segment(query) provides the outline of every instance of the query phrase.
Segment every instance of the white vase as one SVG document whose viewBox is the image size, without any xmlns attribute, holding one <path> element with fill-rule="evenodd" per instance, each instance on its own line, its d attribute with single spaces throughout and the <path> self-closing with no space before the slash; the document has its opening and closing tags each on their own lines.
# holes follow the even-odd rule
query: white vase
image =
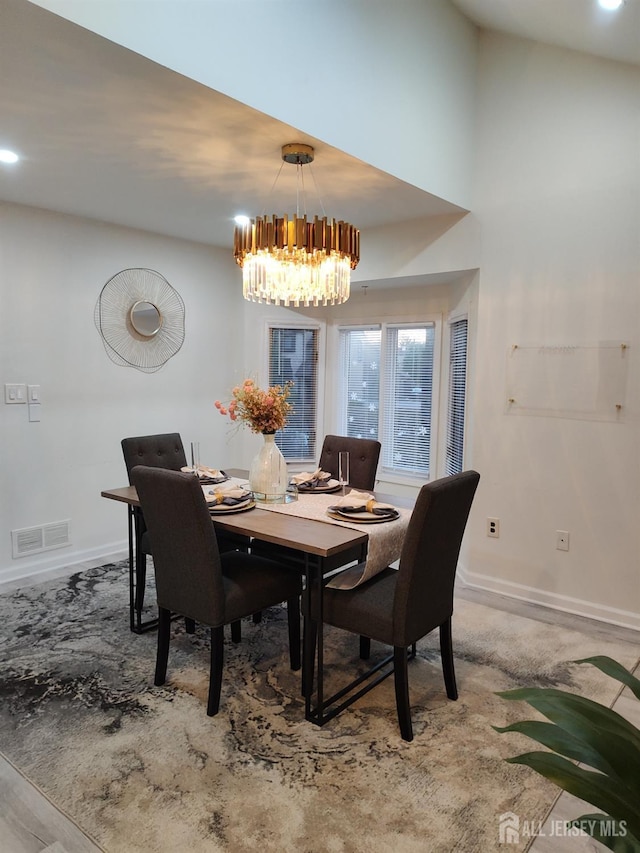
<svg viewBox="0 0 640 853">
<path fill-rule="evenodd" d="M 264 502 L 284 502 L 288 484 L 288 473 L 285 459 L 275 441 L 275 434 L 263 433 L 263 446 L 251 463 L 249 478 L 250 486 L 256 500 Z"/>
</svg>

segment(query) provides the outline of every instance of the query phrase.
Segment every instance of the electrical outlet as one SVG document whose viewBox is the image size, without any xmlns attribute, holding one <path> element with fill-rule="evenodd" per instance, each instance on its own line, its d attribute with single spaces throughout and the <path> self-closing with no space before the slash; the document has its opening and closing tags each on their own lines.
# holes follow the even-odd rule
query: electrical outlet
<svg viewBox="0 0 640 853">
<path fill-rule="evenodd" d="M 487 520 L 487 536 L 495 538 L 499 538 L 500 532 L 500 522 L 499 518 L 489 517 Z"/>
<path fill-rule="evenodd" d="M 569 531 L 556 530 L 556 550 L 569 551 Z"/>
</svg>

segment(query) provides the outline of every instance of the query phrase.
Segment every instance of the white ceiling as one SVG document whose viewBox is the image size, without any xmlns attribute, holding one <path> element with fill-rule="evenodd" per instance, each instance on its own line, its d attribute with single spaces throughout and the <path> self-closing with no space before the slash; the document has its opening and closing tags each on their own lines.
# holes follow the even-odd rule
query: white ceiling
<svg viewBox="0 0 640 853">
<path fill-rule="evenodd" d="M 0 199 L 87 217 L 220 246 L 231 246 L 234 214 L 240 211 L 254 214 L 290 211 L 296 188 L 296 168 L 285 164 L 274 193 L 271 189 L 281 162 L 274 154 L 283 142 L 301 141 L 315 145 L 317 158 L 306 180 L 309 200 L 316 201 L 313 177 L 328 214 L 351 222 L 361 229 L 433 214 L 458 212 L 459 208 L 401 181 L 268 116 L 175 73 L 24 0 L 0 0 L 0 145 L 20 152 L 24 160 L 14 168 L 0 164 Z M 480 25 L 640 64 L 640 0 L 626 0 L 627 24 L 596 25 L 599 17 L 591 11 L 596 0 L 453 0 L 462 11 Z"/>
<path fill-rule="evenodd" d="M 640 0 L 624 0 L 623 6 L 615 12 L 604 11 L 595 0 L 451 0 L 463 13 L 480 27 L 499 31 L 541 42 L 584 52 L 610 59 L 636 64 L 640 64 Z"/>
</svg>

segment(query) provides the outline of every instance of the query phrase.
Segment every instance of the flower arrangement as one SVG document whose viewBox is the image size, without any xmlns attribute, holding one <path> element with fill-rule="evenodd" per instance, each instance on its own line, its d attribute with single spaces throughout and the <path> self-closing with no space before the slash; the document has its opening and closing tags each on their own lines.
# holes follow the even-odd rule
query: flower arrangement
<svg viewBox="0 0 640 853">
<path fill-rule="evenodd" d="M 252 379 L 245 379 L 243 384 L 232 389 L 232 398 L 228 405 L 223 405 L 218 399 L 213 403 L 223 417 L 228 415 L 232 421 L 244 421 L 254 433 L 272 433 L 285 427 L 288 415 L 292 412 L 293 406 L 288 400 L 294 382 L 287 382 L 284 386 L 278 385 L 271 386 L 265 390 L 257 387 Z"/>
</svg>

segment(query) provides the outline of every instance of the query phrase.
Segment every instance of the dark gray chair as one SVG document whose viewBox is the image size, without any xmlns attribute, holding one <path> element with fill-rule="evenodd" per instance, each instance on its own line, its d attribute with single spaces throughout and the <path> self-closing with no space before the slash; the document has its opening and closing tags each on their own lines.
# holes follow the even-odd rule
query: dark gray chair
<svg viewBox="0 0 640 853">
<path fill-rule="evenodd" d="M 176 613 L 211 628 L 211 661 L 207 715 L 214 716 L 219 708 L 223 666 L 223 627 L 258 611 L 287 601 L 291 669 L 300 669 L 300 598 L 302 583 L 298 574 L 276 563 L 239 551 L 219 552 L 214 526 L 200 485 L 191 474 L 140 466 L 136 466 L 131 473 L 154 545 L 154 560 L 159 617 L 155 685 L 165 684 L 170 640 L 171 614 Z"/>
<path fill-rule="evenodd" d="M 136 465 L 179 471 L 188 464 L 180 433 L 169 433 L 123 438 L 121 444 L 130 485 L 132 483 L 131 472 Z M 153 556 L 151 543 L 143 512 L 136 515 L 136 588 L 134 604 L 138 624 L 141 625 L 146 583 L 146 556 Z M 224 534 L 218 537 L 218 547 L 221 552 L 231 550 L 248 550 L 249 538 Z M 235 641 L 240 641 L 240 627 L 239 623 L 233 627 Z"/>
<path fill-rule="evenodd" d="M 187 462 L 180 433 L 170 433 L 122 438 L 121 445 L 129 481 L 132 485 L 131 471 L 138 465 L 179 471 Z M 136 586 L 134 606 L 137 616 L 138 624 L 141 624 L 146 582 L 146 557 L 152 554 L 150 539 L 143 513 L 138 512 L 135 519 L 136 533 Z"/>
<path fill-rule="evenodd" d="M 338 459 L 340 451 L 348 451 L 350 455 L 349 459 L 350 467 L 349 485 L 356 489 L 371 490 L 375 489 L 375 481 L 381 447 L 380 441 L 370 439 L 352 438 L 347 436 L 327 435 L 324 440 L 319 461 L 319 467 L 324 471 L 331 473 L 334 478 L 338 478 Z"/>
<path fill-rule="evenodd" d="M 403 546 L 398 570 L 387 568 L 367 582 L 351 590 L 339 590 L 325 587 L 323 595 L 323 622 L 359 635 L 368 643 L 373 639 L 393 647 L 394 652 L 326 701 L 324 707 L 330 706 L 379 672 L 377 677 L 337 706 L 328 710 L 325 720 L 335 716 L 394 672 L 396 704 L 402 739 L 409 741 L 413 739 L 408 686 L 408 660 L 416 655 L 416 641 L 439 627 L 442 665 L 447 696 L 453 700 L 458 698 L 452 648 L 451 624 L 455 575 L 462 538 L 480 475 L 474 471 L 467 471 L 424 485 L 420 490 L 411 518 Z M 309 625 L 311 642 L 305 650 L 308 672 L 312 672 L 318 623 Z M 361 643 L 361 657 L 368 657 L 368 646 L 363 652 Z"/>
</svg>

